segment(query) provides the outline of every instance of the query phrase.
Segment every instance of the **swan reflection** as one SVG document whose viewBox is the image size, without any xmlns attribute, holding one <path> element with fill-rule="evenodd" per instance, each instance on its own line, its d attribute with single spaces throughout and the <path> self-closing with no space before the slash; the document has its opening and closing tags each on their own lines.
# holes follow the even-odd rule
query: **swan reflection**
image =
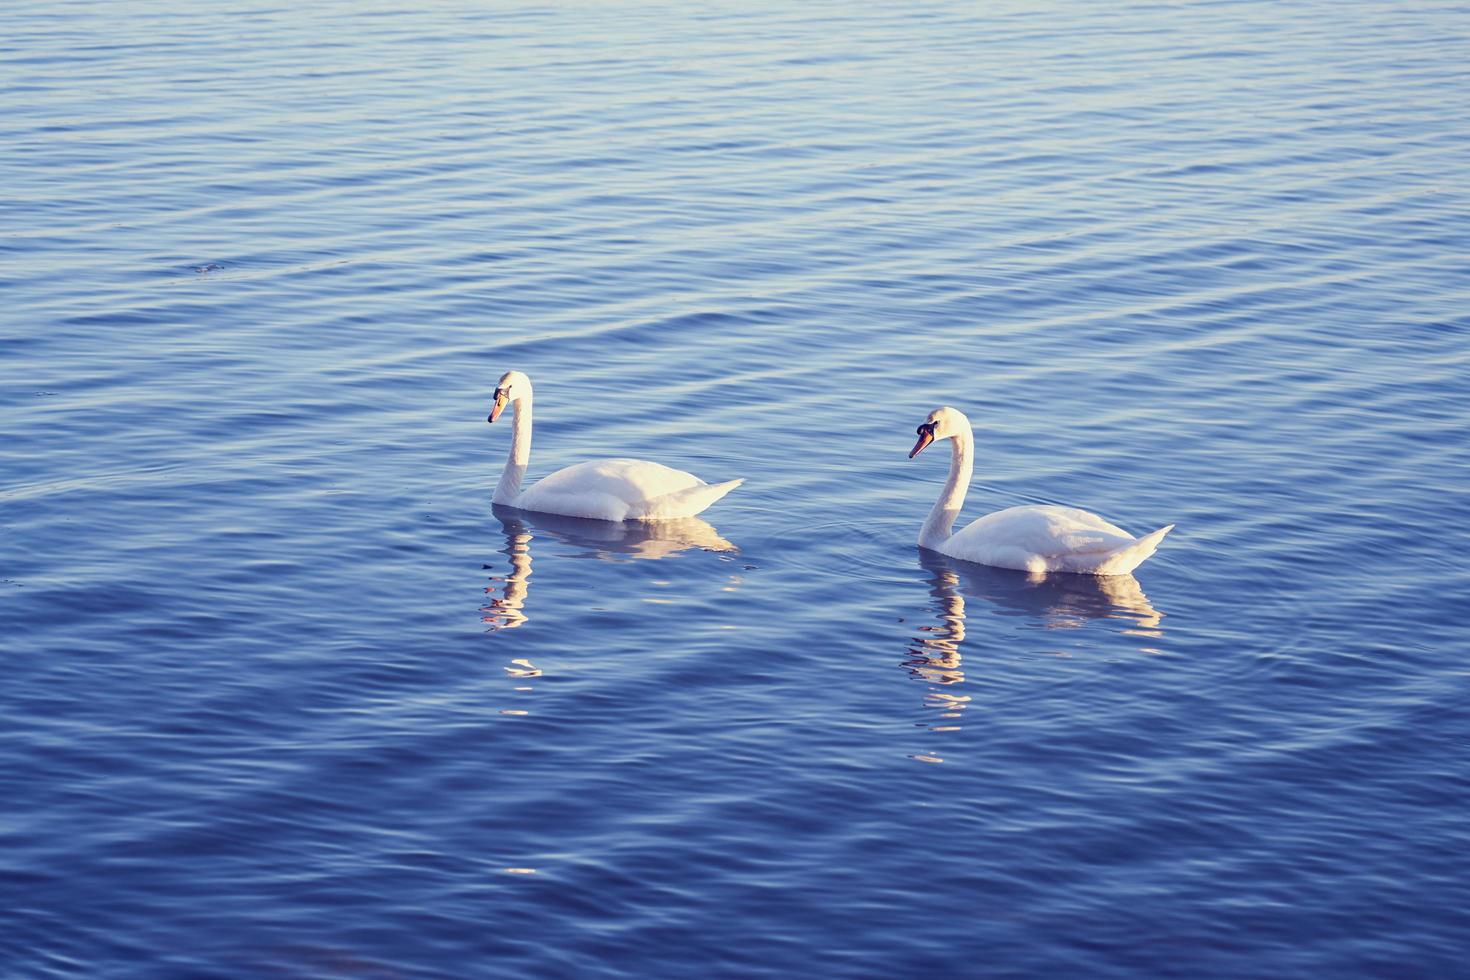
<svg viewBox="0 0 1470 980">
<path fill-rule="evenodd" d="M 522 611 L 529 588 L 531 565 L 530 543 L 532 536 L 523 524 L 512 525 L 502 518 L 502 525 L 505 531 L 506 543 L 503 553 L 509 556 L 510 574 L 503 576 L 492 576 L 490 585 L 485 586 L 486 601 L 481 608 L 482 622 L 486 623 L 490 630 L 513 629 L 525 623 L 528 619 Z M 498 581 L 500 594 L 496 594 Z"/>
<path fill-rule="evenodd" d="M 928 550 L 920 550 L 919 564 L 930 573 L 931 591 L 946 609 L 954 608 L 958 599 L 958 616 L 963 619 L 963 595 L 986 600 L 1003 615 L 1028 616 L 1046 629 L 1068 629 L 1082 627 L 1092 620 L 1112 618 L 1128 621 L 1131 627 L 1123 631 L 1133 635 L 1158 636 L 1163 614 L 1152 605 L 1133 575 L 1093 576 L 1063 573 L 1035 576 L 1022 572 L 958 561 Z"/>
<path fill-rule="evenodd" d="M 1152 606 L 1133 575 L 1101 576 L 1058 574 L 1042 576 L 955 560 L 926 549 L 919 549 L 919 565 L 929 573 L 929 589 L 938 623 L 918 626 L 918 634 L 912 638 L 903 665 L 914 678 L 931 685 L 924 702 L 925 709 L 936 713 L 920 725 L 935 732 L 955 731 L 972 698 L 958 687 L 966 682 L 961 646 L 966 639 L 966 601 L 982 600 L 989 605 L 987 611 L 1006 616 L 1024 616 L 1047 629 L 1076 629 L 1100 619 L 1120 619 L 1128 624 L 1121 633 L 1151 639 L 1162 635 L 1159 625 L 1164 614 Z M 917 753 L 911 757 L 923 762 L 943 762 L 942 756 Z M 1146 646 L 1141 650 L 1157 652 Z"/>
<path fill-rule="evenodd" d="M 510 574 L 491 576 L 491 583 L 485 587 L 486 601 L 481 608 L 482 620 L 491 631 L 517 628 L 529 620 L 525 610 L 532 568 L 531 541 L 536 538 L 553 540 L 578 549 L 574 556 L 613 561 L 666 558 L 690 549 L 729 553 L 739 550 L 700 517 L 640 523 L 614 523 L 522 511 L 497 505 L 493 509 L 503 528 L 506 544 L 501 552 L 509 557 Z"/>
</svg>

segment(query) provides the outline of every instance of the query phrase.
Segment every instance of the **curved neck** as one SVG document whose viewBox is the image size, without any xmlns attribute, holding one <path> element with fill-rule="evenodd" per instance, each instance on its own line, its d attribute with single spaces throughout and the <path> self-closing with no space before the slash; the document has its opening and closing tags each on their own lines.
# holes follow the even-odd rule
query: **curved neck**
<svg viewBox="0 0 1470 980">
<path fill-rule="evenodd" d="M 519 491 L 529 463 L 532 429 L 532 398 L 528 391 L 511 402 L 513 414 L 513 430 L 511 443 L 505 467 L 492 501 L 498 504 L 512 504 Z"/>
<path fill-rule="evenodd" d="M 970 426 L 966 425 L 951 438 L 952 458 L 948 477 L 941 493 L 920 531 L 918 545 L 935 551 L 949 536 L 963 504 L 973 471 L 973 436 Z"/>
</svg>

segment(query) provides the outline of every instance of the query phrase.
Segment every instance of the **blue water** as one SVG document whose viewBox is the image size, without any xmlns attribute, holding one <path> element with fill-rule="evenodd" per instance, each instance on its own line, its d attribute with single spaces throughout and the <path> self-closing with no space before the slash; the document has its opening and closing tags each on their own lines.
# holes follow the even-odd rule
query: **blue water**
<svg viewBox="0 0 1470 980">
<path fill-rule="evenodd" d="M 1470 14 L 1462 4 L 1329 2 L 562 5 L 209 4 L 164 1 L 7 6 L 0 46 L 0 974 L 9 977 L 1437 977 L 1470 974 L 1470 570 Z M 943 449 L 906 460 L 916 424 L 943 403 L 974 420 L 979 461 L 964 519 L 1025 501 L 1082 505 L 1136 533 L 1179 525 L 1134 578 L 1031 580 L 919 553 L 914 540 L 945 475 Z M 692 525 L 656 532 L 491 511 L 509 428 L 484 424 L 495 379 L 511 367 L 536 381 L 535 477 L 594 455 L 642 456 L 743 485 Z"/>
</svg>

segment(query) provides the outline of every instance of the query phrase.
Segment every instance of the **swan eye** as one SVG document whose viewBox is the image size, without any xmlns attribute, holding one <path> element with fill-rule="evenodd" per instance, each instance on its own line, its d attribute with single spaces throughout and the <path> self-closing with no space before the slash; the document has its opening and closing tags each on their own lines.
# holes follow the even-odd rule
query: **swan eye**
<svg viewBox="0 0 1470 980">
<path fill-rule="evenodd" d="M 936 423 L 932 422 L 928 422 L 923 424 L 922 424 L 916 428 L 916 434 L 922 435 L 926 433 L 933 434 Z"/>
</svg>

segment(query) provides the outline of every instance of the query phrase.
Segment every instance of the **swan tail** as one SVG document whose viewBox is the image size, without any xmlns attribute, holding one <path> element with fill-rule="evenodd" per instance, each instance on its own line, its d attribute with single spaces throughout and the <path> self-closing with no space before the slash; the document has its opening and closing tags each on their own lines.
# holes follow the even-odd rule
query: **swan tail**
<svg viewBox="0 0 1470 980">
<path fill-rule="evenodd" d="M 743 478 L 715 484 L 701 484 L 652 498 L 635 511 L 630 511 L 626 519 L 633 520 L 658 520 L 682 518 L 695 516 L 744 482 Z"/>
<path fill-rule="evenodd" d="M 1094 574 L 1103 575 L 1117 575 L 1128 574 L 1154 553 L 1162 540 L 1175 526 L 1171 524 L 1139 538 L 1111 552 L 1097 568 Z"/>
</svg>

